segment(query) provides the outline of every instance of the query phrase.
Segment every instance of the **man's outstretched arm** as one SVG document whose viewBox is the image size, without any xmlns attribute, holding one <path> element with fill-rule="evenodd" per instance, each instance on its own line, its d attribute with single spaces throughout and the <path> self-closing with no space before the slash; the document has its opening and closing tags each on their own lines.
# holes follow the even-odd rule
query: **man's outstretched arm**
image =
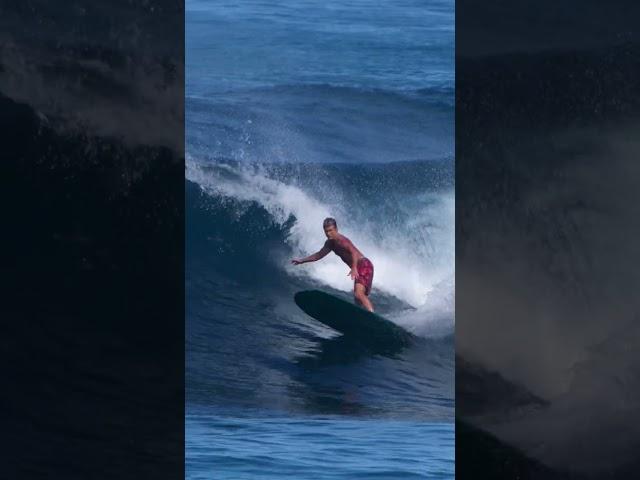
<svg viewBox="0 0 640 480">
<path fill-rule="evenodd" d="M 315 253 L 304 258 L 300 259 L 293 259 L 291 262 L 292 264 L 297 265 L 304 263 L 313 262 L 318 260 L 326 256 L 331 250 L 327 243 L 322 247 L 322 249 Z"/>
</svg>

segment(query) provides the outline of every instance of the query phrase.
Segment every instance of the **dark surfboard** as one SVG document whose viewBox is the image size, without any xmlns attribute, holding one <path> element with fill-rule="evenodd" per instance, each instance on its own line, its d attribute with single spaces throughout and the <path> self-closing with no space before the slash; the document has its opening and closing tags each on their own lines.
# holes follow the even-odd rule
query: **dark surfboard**
<svg viewBox="0 0 640 480">
<path fill-rule="evenodd" d="M 354 304 L 332 295 L 318 290 L 296 292 L 294 299 L 295 303 L 308 315 L 341 333 L 346 337 L 356 338 L 363 343 L 378 347 L 401 347 L 408 346 L 413 339 L 413 335 L 399 326 L 379 315 L 368 311 Z"/>
</svg>

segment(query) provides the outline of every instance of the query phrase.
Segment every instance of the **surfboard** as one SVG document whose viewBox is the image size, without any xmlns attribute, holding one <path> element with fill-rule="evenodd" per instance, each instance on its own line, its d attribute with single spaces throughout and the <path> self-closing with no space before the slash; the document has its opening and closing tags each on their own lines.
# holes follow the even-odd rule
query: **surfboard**
<svg viewBox="0 0 640 480">
<path fill-rule="evenodd" d="M 366 343 L 381 346 L 407 346 L 412 342 L 413 335 L 401 327 L 380 315 L 370 312 L 363 308 L 333 295 L 318 290 L 298 291 L 294 296 L 294 302 L 308 315 L 348 337 L 356 337 Z"/>
</svg>

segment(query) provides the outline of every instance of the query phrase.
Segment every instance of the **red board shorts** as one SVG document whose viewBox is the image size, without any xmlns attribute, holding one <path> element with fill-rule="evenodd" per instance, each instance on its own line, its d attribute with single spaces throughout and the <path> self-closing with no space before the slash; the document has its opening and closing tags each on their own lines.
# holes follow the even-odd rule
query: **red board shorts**
<svg viewBox="0 0 640 480">
<path fill-rule="evenodd" d="M 365 293 L 368 297 L 372 286 L 372 282 L 374 273 L 374 267 L 370 260 L 363 256 L 357 263 L 358 279 L 354 283 L 354 288 L 356 283 L 362 284 L 365 288 Z"/>
</svg>

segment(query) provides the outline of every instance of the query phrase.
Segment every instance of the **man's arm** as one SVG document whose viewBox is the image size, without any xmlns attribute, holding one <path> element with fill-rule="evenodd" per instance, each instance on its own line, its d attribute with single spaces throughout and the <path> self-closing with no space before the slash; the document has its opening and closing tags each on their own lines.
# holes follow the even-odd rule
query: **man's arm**
<svg viewBox="0 0 640 480">
<path fill-rule="evenodd" d="M 358 257 L 359 253 L 355 248 L 352 242 L 350 240 L 349 242 L 349 247 L 351 251 L 351 255 L 352 261 L 351 271 L 348 274 L 354 281 L 358 279 L 359 276 L 357 268 L 357 263 L 359 259 Z"/>
<path fill-rule="evenodd" d="M 331 249 L 329 245 L 329 241 L 327 241 L 321 249 L 317 252 L 304 258 L 300 259 L 293 259 L 291 262 L 292 264 L 297 265 L 304 263 L 313 262 L 319 260 L 324 257 L 329 253 L 330 253 Z"/>
</svg>

